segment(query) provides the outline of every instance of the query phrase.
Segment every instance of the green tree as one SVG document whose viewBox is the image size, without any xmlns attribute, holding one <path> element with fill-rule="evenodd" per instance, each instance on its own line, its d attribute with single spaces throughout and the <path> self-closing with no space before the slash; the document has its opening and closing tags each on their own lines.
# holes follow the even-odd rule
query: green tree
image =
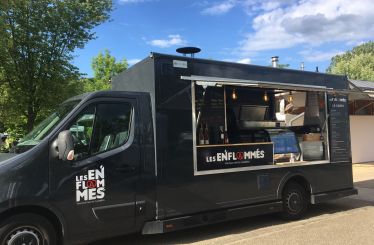
<svg viewBox="0 0 374 245">
<path fill-rule="evenodd" d="M 285 68 L 283 69 L 288 68 L 290 67 L 290 64 L 279 64 L 278 62 L 277 68 Z M 271 64 L 267 66 L 272 67 L 274 66 Z"/>
<path fill-rule="evenodd" d="M 347 75 L 351 79 L 363 80 L 374 81 L 374 42 L 368 42 L 353 48 L 353 49 L 343 54 L 334 56 L 331 61 L 330 65 L 327 70 L 327 72 L 335 74 Z"/>
<path fill-rule="evenodd" d="M 290 65 L 288 64 L 278 64 L 278 68 L 289 68 Z"/>
<path fill-rule="evenodd" d="M 86 92 L 100 90 L 105 90 L 110 88 L 110 82 L 112 77 L 123 71 L 128 68 L 128 64 L 126 59 L 117 62 L 116 58 L 110 54 L 110 50 L 106 50 L 103 52 L 105 53 L 101 52 L 96 56 L 92 59 L 91 66 L 94 72 L 94 78 L 84 79 L 85 89 Z"/>
<path fill-rule="evenodd" d="M 70 63 L 73 58 L 72 54 L 76 48 L 83 48 L 86 43 L 95 37 L 92 29 L 109 18 L 109 14 L 112 8 L 112 0 L 2 0 L 0 6 L 0 54 L 2 77 L 0 77 L 0 83 L 7 92 L 6 98 L 11 100 L 5 102 L 16 115 L 13 119 L 26 124 L 26 130 L 30 131 L 33 127 L 35 122 L 44 116 L 44 112 L 49 110 L 64 99 L 80 91 L 76 89 L 79 83 L 75 82 L 79 76 L 78 68 Z"/>
</svg>

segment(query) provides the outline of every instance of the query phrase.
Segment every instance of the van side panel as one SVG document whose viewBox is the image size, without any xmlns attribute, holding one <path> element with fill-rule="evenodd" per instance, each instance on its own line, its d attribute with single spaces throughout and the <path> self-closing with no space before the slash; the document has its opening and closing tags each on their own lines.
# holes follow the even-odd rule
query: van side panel
<svg viewBox="0 0 374 245">
<path fill-rule="evenodd" d="M 352 170 L 350 158 L 327 164 L 311 165 L 296 167 L 286 167 L 264 170 L 256 170 L 239 172 L 194 176 L 193 161 L 191 87 L 189 81 L 181 80 L 180 76 L 196 75 L 218 77 L 226 77 L 289 83 L 297 83 L 332 87 L 342 89 L 348 87 L 345 77 L 323 74 L 275 69 L 263 67 L 249 66 L 181 57 L 170 57 L 160 56 L 155 58 L 157 131 L 157 149 L 159 170 L 158 183 L 159 218 L 172 218 L 197 213 L 280 200 L 282 189 L 289 179 L 295 176 L 300 176 L 309 183 L 311 194 L 353 188 L 352 177 Z M 183 68 L 173 66 L 173 60 L 187 61 L 187 66 Z M 325 79 L 329 79 L 327 84 Z"/>
<path fill-rule="evenodd" d="M 315 194 L 353 188 L 351 160 L 348 158 L 327 164 L 311 165 L 296 167 L 286 167 L 264 170 L 258 170 L 208 175 L 194 176 L 193 161 L 191 86 L 191 81 L 180 80 L 180 76 L 188 76 L 195 75 L 200 76 L 223 77 L 251 80 L 323 86 L 338 89 L 346 89 L 348 85 L 347 78 L 340 76 L 318 73 L 231 63 L 158 54 L 153 54 L 151 58 L 146 59 L 118 76 L 113 82 L 113 89 L 150 92 L 152 99 L 154 122 L 156 136 L 155 140 L 157 156 L 157 201 L 158 205 L 156 219 L 163 219 L 228 208 L 279 200 L 283 186 L 294 176 L 299 176 L 309 183 L 311 194 Z M 349 144 L 346 150 L 350 152 Z"/>
<path fill-rule="evenodd" d="M 139 102 L 140 112 L 142 120 L 139 126 L 141 133 L 141 137 L 140 141 L 141 149 L 140 178 L 137 188 L 136 201 L 137 199 L 136 212 L 136 218 L 137 228 L 140 229 L 146 221 L 153 220 L 156 216 L 156 206 L 157 208 L 156 199 L 156 189 L 157 185 L 155 173 L 155 150 L 154 137 L 153 120 L 151 103 L 151 99 L 149 95 L 144 95 L 139 97 Z"/>
</svg>

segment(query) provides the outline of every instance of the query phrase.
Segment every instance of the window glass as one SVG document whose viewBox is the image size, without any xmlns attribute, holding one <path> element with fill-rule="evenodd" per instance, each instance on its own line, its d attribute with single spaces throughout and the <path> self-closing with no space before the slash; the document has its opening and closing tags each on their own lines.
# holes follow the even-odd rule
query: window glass
<svg viewBox="0 0 374 245">
<path fill-rule="evenodd" d="M 89 106 L 80 113 L 77 118 L 74 122 L 69 129 L 71 132 L 73 137 L 74 143 L 75 158 L 80 159 L 88 156 L 93 132 L 93 128 L 95 117 L 95 106 Z"/>
<path fill-rule="evenodd" d="M 58 124 L 80 101 L 76 100 L 77 101 L 72 101 L 64 103 L 57 108 L 58 109 L 45 119 L 23 138 L 21 139 L 16 147 L 16 152 L 23 152 L 31 147 L 36 145 L 48 135 Z"/>
<path fill-rule="evenodd" d="M 97 105 L 96 119 L 94 133 L 94 139 L 92 143 L 91 152 L 93 154 L 95 154 L 119 147 L 126 142 L 129 136 L 129 132 L 131 113 L 131 105 L 128 103 L 114 104 L 101 104 Z"/>
</svg>

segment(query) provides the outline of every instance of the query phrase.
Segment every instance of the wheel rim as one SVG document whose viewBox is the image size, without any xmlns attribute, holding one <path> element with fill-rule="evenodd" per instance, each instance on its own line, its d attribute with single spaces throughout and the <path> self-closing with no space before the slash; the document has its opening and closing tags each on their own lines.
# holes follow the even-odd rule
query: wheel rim
<svg viewBox="0 0 374 245">
<path fill-rule="evenodd" d="M 28 227 L 24 226 L 26 227 L 20 227 L 16 229 L 9 233 L 6 240 L 6 245 L 43 245 L 42 234 L 37 228 L 33 227 Z"/>
<path fill-rule="evenodd" d="M 295 214 L 300 213 L 303 207 L 303 201 L 301 195 L 297 192 L 292 192 L 288 194 L 287 199 L 287 206 L 290 212 Z"/>
</svg>

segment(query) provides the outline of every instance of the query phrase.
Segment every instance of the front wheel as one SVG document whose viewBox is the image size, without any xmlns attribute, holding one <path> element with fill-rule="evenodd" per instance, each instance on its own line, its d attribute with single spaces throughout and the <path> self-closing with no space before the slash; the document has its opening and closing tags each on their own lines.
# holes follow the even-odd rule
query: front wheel
<svg viewBox="0 0 374 245">
<path fill-rule="evenodd" d="M 1 223 L 0 228 L 0 245 L 21 245 L 25 244 L 36 245 L 56 245 L 56 232 L 52 224 L 45 218 L 41 216 L 32 214 L 20 214 L 11 217 Z"/>
<path fill-rule="evenodd" d="M 301 218 L 306 212 L 308 208 L 309 203 L 308 202 L 307 193 L 305 189 L 300 185 L 294 182 L 292 182 L 286 185 L 282 194 L 283 210 L 281 214 L 282 218 L 286 219 L 287 220 L 296 220 Z"/>
</svg>

